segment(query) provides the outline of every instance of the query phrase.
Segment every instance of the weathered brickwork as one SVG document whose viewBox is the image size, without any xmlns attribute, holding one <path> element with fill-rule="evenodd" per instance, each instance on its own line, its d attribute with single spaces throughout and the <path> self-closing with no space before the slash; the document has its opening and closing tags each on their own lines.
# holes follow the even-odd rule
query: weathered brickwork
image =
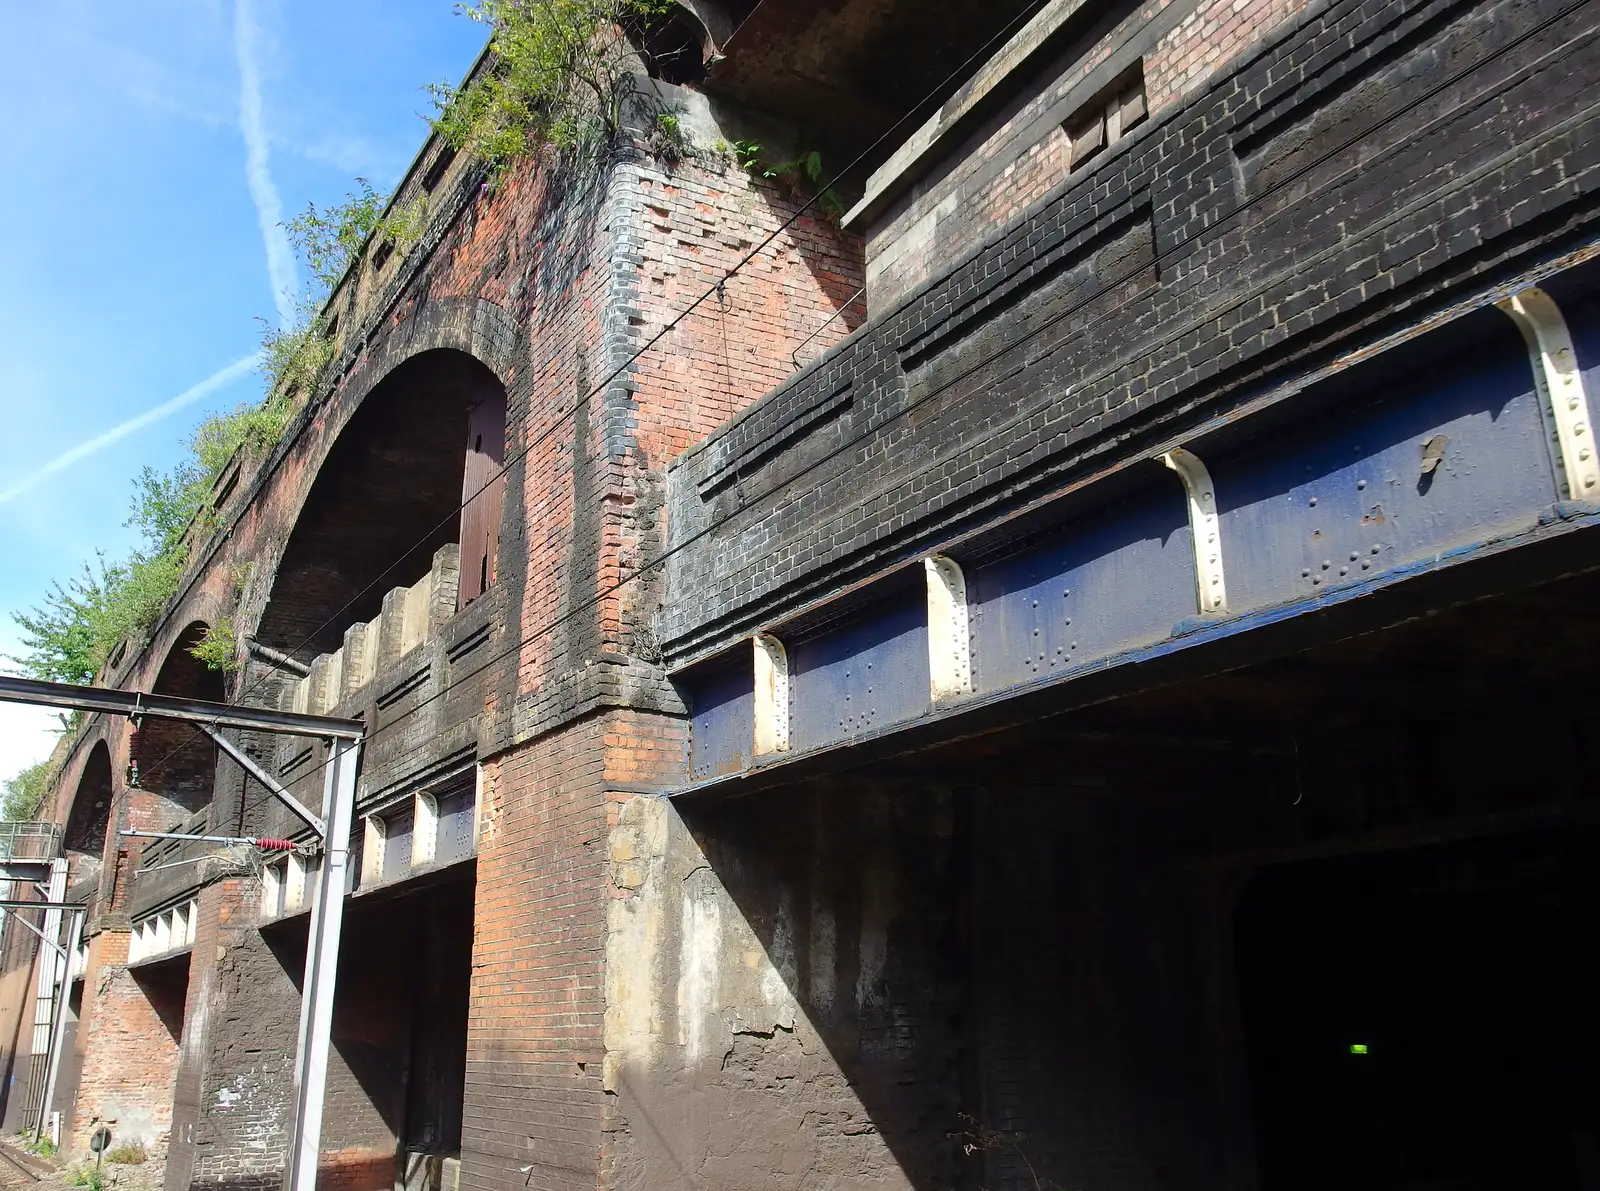
<svg viewBox="0 0 1600 1191">
<path fill-rule="evenodd" d="M 1070 173 L 1072 156 L 1068 127 L 1117 78 L 1141 77 L 1149 118 L 1157 118 L 1304 6 L 1304 0 L 1154 0 L 1148 3 L 1109 5 L 1107 16 L 1076 39 L 1063 56 L 1065 70 L 1033 84 L 969 138 L 966 150 L 942 163 L 907 196 L 871 219 L 868 240 L 869 295 L 874 312 L 882 313 L 1010 222 L 1060 185 Z"/>
<path fill-rule="evenodd" d="M 597 1177 L 605 1102 L 603 1088 L 606 940 L 610 858 L 607 834 L 628 788 L 659 787 L 684 772 L 686 741 L 680 721 L 653 715 L 621 711 L 586 719 L 560 733 L 523 746 L 486 766 L 479 850 L 462 1185 L 489 1189 L 527 1166 L 527 1186 L 541 1188 L 593 1187 Z"/>
<path fill-rule="evenodd" d="M 173 1119 L 173 1093 L 184 1014 L 188 959 L 185 955 L 151 970 L 130 969 L 127 965 L 129 935 L 123 930 L 106 930 L 97 935 L 91 944 L 79 1031 L 83 1038 L 83 1055 L 71 1148 L 83 1147 L 90 1132 L 101 1123 L 109 1123 L 119 1134 L 153 1149 L 164 1148 Z"/>
<path fill-rule="evenodd" d="M 256 931 L 246 882 L 234 878 L 209 886 L 202 893 L 174 1114 L 175 1127 L 166 1185 L 168 1189 L 274 1185 L 280 1182 L 292 1095 L 291 1080 L 299 1006 L 297 948 Z"/>
<path fill-rule="evenodd" d="M 1596 6 L 1548 0 L 1132 0 L 1097 7 L 1009 101 L 946 146 L 915 188 L 870 210 L 871 267 L 858 235 L 800 208 L 807 193 L 749 175 L 729 147 L 749 130 L 694 91 L 651 85 L 680 114 L 690 152 L 661 155 L 655 118 L 603 160 L 527 165 L 496 179 L 463 158 L 435 178 L 428 232 L 412 251 L 357 262 L 332 300 L 335 363 L 268 459 L 244 461 L 221 519 L 149 643 L 109 667 L 106 682 L 288 708 L 298 697 L 368 724 L 357 810 L 413 848 L 421 791 L 477 787 L 475 855 L 386 885 L 360 882 L 347 910 L 319 1180 L 343 1191 L 389 1188 L 407 1153 L 459 1154 L 466 1189 L 1027 1187 L 1021 1156 L 971 1130 L 1042 1134 L 1035 1157 L 1089 1187 L 1243 1185 L 1236 1083 L 1214 1104 L 1217 964 L 1189 916 L 1219 921 L 1225 899 L 1113 797 L 1046 782 L 1055 752 L 1009 768 L 976 750 L 967 779 L 907 762 L 711 806 L 664 799 L 688 782 L 689 709 L 671 674 L 873 579 L 1028 506 L 1135 463 L 1202 418 L 1277 399 L 1307 371 L 1594 242 Z M 167 1191 L 265 1191 L 282 1183 L 305 945 L 304 913 L 261 919 L 261 886 L 220 859 L 137 873 L 146 860 L 195 860 L 197 848 L 120 838 L 126 826 L 308 836 L 300 821 L 191 732 L 92 723 L 72 743 L 54 790 L 54 818 L 76 822 L 73 886 L 94 902 L 74 1146 L 101 1113 L 170 1139 Z M 504 399 L 507 472 L 494 584 L 462 609 L 456 512 L 467 409 Z M 1063 124 L 1138 64 L 1149 116 L 1075 171 Z M 199 892 L 193 955 L 127 968 L 128 924 Z M 227 616 L 241 636 L 311 667 L 310 681 L 261 650 L 215 690 L 187 656 L 197 630 Z M 240 743 L 309 804 L 322 799 L 322 744 L 247 734 Z M 398 196 L 415 197 L 441 148 L 430 144 Z"/>
<path fill-rule="evenodd" d="M 1588 6 L 1471 4 L 1368 4 L 1331 4 L 1072 179 L 988 244 L 697 448 L 673 474 L 670 519 L 676 543 L 663 641 L 670 660 L 710 651 L 818 593 L 891 564 L 1042 489 L 1136 458 L 1196 411 L 1226 408 L 1342 343 L 1353 347 L 1406 313 L 1418 319 L 1459 287 L 1572 245 L 1591 215 L 1597 161 L 1582 81 L 1591 71 Z M 742 475 L 736 496 L 718 485 L 730 453 L 848 388 L 846 411 Z"/>
</svg>

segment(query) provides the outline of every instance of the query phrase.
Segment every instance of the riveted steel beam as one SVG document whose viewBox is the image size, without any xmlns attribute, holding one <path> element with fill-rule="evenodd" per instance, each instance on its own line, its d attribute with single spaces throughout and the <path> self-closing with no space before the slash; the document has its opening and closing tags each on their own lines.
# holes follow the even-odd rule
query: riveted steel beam
<svg viewBox="0 0 1600 1191">
<path fill-rule="evenodd" d="M 789 668 L 786 650 L 781 641 L 771 634 L 759 633 L 753 636 L 754 690 L 754 750 L 757 755 L 788 751 L 790 740 L 789 691 Z"/>
</svg>

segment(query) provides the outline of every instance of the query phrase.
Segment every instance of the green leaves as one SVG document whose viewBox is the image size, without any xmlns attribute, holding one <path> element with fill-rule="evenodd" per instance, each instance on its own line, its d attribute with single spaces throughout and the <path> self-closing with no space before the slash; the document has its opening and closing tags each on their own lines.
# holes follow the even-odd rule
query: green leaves
<svg viewBox="0 0 1600 1191">
<path fill-rule="evenodd" d="M 793 160 L 770 163 L 761 144 L 748 140 L 735 140 L 732 146 L 734 156 L 740 167 L 757 179 L 774 184 L 797 200 L 812 199 L 824 218 L 837 225 L 846 213 L 846 208 L 824 177 L 821 153 L 815 150 L 803 151 Z"/>
<path fill-rule="evenodd" d="M 620 128 L 620 82 L 639 62 L 622 28 L 625 21 L 644 27 L 671 11 L 663 0 L 566 0 L 469 0 L 458 7 L 467 17 L 492 26 L 492 66 L 460 91 L 440 84 L 430 88 L 438 113 L 433 122 L 436 132 L 455 148 L 469 150 L 498 168 L 523 158 L 536 158 L 548 150 L 567 151 L 591 147 Z"/>
<path fill-rule="evenodd" d="M 312 201 L 301 214 L 283 225 L 290 238 L 302 254 L 308 267 L 326 292 L 337 284 L 372 232 L 377 228 L 388 196 L 374 190 L 367 180 L 359 177 L 355 179 L 359 192 L 347 192 L 346 201 L 321 212 Z"/>
<path fill-rule="evenodd" d="M 0 819 L 11 821 L 24 821 L 32 819 L 37 815 L 45 797 L 52 772 L 51 761 L 45 760 L 28 767 L 9 780 L 0 784 Z"/>
<path fill-rule="evenodd" d="M 90 684 L 120 640 L 142 641 L 178 588 L 194 542 L 209 534 L 215 512 L 212 503 L 216 481 L 240 449 L 258 453 L 279 440 L 292 411 L 292 398 L 279 390 L 258 405 L 242 404 L 232 411 L 207 418 L 188 439 L 189 457 L 164 474 L 146 466 L 136 481 L 128 525 L 139 530 L 142 541 L 125 559 L 109 564 L 103 554 L 64 583 L 56 580 L 39 604 L 13 618 L 23 632 L 21 656 L 11 659 L 34 678 L 78 684 Z"/>
<path fill-rule="evenodd" d="M 177 552 L 135 550 L 125 561 L 109 565 L 102 554 L 64 583 L 56 580 L 40 603 L 25 613 L 14 613 L 14 620 L 23 631 L 22 644 L 25 652 L 14 660 L 33 678 L 79 684 L 90 684 L 122 637 L 141 634 L 151 625 L 176 588 L 183 563 Z"/>
<path fill-rule="evenodd" d="M 191 655 L 206 664 L 209 669 L 230 673 L 238 669 L 239 663 L 238 636 L 232 617 L 222 617 L 216 625 L 208 626 L 201 640 L 188 651 Z"/>
</svg>

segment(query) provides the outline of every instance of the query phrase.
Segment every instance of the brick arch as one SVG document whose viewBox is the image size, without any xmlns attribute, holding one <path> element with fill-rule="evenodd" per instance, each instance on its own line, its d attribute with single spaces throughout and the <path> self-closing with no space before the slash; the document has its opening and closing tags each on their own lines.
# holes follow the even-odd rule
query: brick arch
<svg viewBox="0 0 1600 1191">
<path fill-rule="evenodd" d="M 217 751 L 211 740 L 189 723 L 149 718 L 134 733 L 129 750 L 138 767 L 138 794 L 129 799 L 135 826 L 162 831 L 209 805 L 213 799 Z M 170 647 L 151 687 L 153 693 L 218 702 L 226 701 L 225 681 L 222 672 L 211 669 L 190 651 L 203 640 L 209 626 L 202 620 L 189 622 Z"/>
<path fill-rule="evenodd" d="M 76 871 L 84 862 L 97 863 L 103 858 L 113 795 L 113 774 L 109 746 L 102 738 L 92 746 L 82 769 L 66 819 L 63 836 L 63 849 Z"/>
<path fill-rule="evenodd" d="M 403 318 L 369 347 L 369 354 L 352 376 L 349 388 L 351 411 L 398 368 L 416 356 L 440 349 L 457 351 L 472 357 L 490 371 L 507 389 L 511 386 L 518 329 L 512 313 L 489 299 L 466 297 L 430 298 L 424 295 L 407 308 Z"/>
<path fill-rule="evenodd" d="M 342 425 L 328 439 L 278 559 L 267 601 L 253 632 L 259 643 L 308 659 L 339 648 L 345 627 L 377 616 L 386 591 L 414 583 L 429 570 L 436 550 L 461 540 L 460 507 L 470 461 L 469 421 L 475 408 L 498 407 L 498 429 L 489 435 L 495 467 L 503 457 L 506 351 L 495 345 L 506 332 L 491 303 L 419 311 L 408 319 L 396 341 L 370 359 L 362 372 L 378 379 L 347 389 Z M 499 369 L 485 360 L 485 354 L 499 361 Z"/>
</svg>

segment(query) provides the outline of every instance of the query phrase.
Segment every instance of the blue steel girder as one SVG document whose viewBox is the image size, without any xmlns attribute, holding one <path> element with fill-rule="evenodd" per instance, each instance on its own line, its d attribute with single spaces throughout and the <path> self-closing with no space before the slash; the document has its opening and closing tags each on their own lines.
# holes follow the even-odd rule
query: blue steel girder
<svg viewBox="0 0 1600 1191">
<path fill-rule="evenodd" d="M 822 634 L 768 628 L 789 650 L 789 750 L 757 757 L 750 743 L 752 680 L 746 651 L 679 677 L 693 711 L 691 789 L 934 723 L 959 732 L 963 715 L 1029 694 L 1316 613 L 1468 562 L 1576 531 L 1582 535 L 1579 567 L 1600 566 L 1600 506 L 1568 501 L 1551 410 L 1535 381 L 1538 358 L 1507 314 L 1485 306 L 1399 350 L 1365 360 L 1279 410 L 1215 426 L 1186 446 L 1203 465 L 1185 476 L 1207 475 L 1217 517 L 1202 532 L 1218 536 L 1227 607 L 1200 607 L 1205 558 L 1197 559 L 1184 483 L 1151 459 L 1145 484 L 992 558 L 944 549 L 965 571 L 974 689 L 966 698 L 931 698 L 926 603 L 902 593 L 846 614 Z M 1600 385 L 1600 301 L 1563 290 L 1559 279 L 1549 290 L 1560 302 L 1590 403 Z"/>
</svg>

